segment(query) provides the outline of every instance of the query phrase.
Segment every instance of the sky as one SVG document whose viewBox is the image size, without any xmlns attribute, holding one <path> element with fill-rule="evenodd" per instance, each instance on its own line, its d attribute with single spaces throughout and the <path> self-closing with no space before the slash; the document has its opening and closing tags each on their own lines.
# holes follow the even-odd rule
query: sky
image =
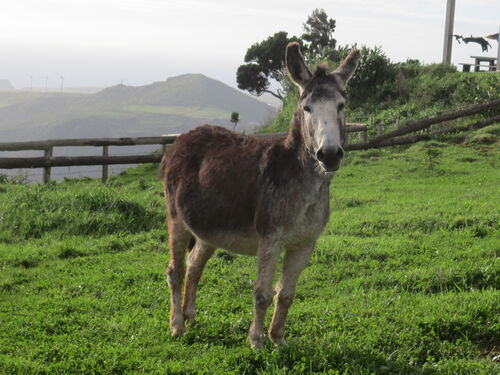
<svg viewBox="0 0 500 375">
<path fill-rule="evenodd" d="M 249 1 L 227 0 L 0 0 L 0 79 L 7 79 L 17 88 L 46 88 L 60 88 L 62 76 L 66 87 L 105 87 L 121 83 L 136 86 L 164 80 L 168 77 L 186 73 L 201 73 L 236 88 L 236 70 L 242 63 L 247 48 L 279 31 L 286 31 L 291 35 L 301 36 L 304 23 L 315 8 L 323 8 L 330 17 L 337 21 L 334 36 L 340 45 L 351 44 L 380 46 L 392 61 L 404 61 L 408 58 L 418 59 L 426 63 L 442 62 L 446 0 L 275 0 L 255 0 Z M 456 0 L 454 33 L 466 36 L 483 36 L 498 32 L 500 23 L 500 0 Z M 453 42 L 452 63 L 471 62 L 471 55 L 482 55 L 479 44 L 460 44 Z M 483 55 L 497 56 L 497 41 L 489 40 L 493 48 Z"/>
</svg>

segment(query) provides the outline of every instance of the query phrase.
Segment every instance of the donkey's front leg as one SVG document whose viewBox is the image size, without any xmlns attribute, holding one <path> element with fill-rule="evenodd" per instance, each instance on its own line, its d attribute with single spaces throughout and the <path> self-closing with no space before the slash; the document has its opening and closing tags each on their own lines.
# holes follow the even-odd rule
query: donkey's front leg
<svg viewBox="0 0 500 375">
<path fill-rule="evenodd" d="M 280 256 L 281 249 L 278 243 L 269 239 L 263 239 L 259 241 L 259 246 L 257 255 L 258 269 L 257 279 L 254 288 L 254 319 L 249 331 L 249 340 L 252 347 L 261 348 L 264 334 L 264 324 L 266 312 L 272 301 L 273 296 L 273 292 L 272 288 L 274 276 Z"/>
<path fill-rule="evenodd" d="M 271 340 L 277 346 L 284 342 L 284 326 L 288 312 L 294 297 L 296 288 L 300 275 L 310 259 L 314 246 L 314 242 L 305 247 L 297 248 L 291 248 L 287 247 L 287 251 L 284 258 L 282 274 L 280 280 L 276 286 L 275 308 L 271 324 L 268 333 Z"/>
</svg>

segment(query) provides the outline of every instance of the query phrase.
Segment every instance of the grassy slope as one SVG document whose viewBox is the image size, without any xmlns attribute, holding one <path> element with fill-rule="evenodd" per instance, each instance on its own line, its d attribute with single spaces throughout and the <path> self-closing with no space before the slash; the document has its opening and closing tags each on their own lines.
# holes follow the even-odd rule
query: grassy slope
<svg viewBox="0 0 500 375">
<path fill-rule="evenodd" d="M 398 97 L 375 104 L 370 102 L 358 103 L 347 102 L 346 115 L 349 122 L 360 122 L 369 123 L 372 115 L 374 123 L 382 125 L 384 132 L 394 129 L 399 118 L 401 125 L 426 117 L 434 117 L 437 113 L 452 112 L 476 103 L 485 103 L 500 97 L 500 75 L 486 72 L 478 74 L 474 74 L 451 71 L 449 67 L 438 64 L 420 67 L 419 74 L 414 76 L 401 74 L 397 79 L 396 85 L 400 92 Z M 259 131 L 264 132 L 276 132 L 288 130 L 291 117 L 296 108 L 298 97 L 297 92 L 292 92 L 287 99 L 285 107 L 276 117 L 270 126 Z M 377 133 L 377 126 L 369 128 L 370 137 Z M 470 117 L 459 121 L 468 123 Z M 349 93 L 349 86 L 346 91 Z M 498 108 L 495 113 L 499 112 Z"/>
<path fill-rule="evenodd" d="M 163 273 L 169 259 L 161 187 L 155 166 L 143 166 L 111 179 L 105 187 L 95 180 L 68 181 L 47 186 L 0 183 L 0 373 L 44 374 L 71 373 L 127 373 L 142 372 L 164 374 L 219 373 L 329 373 L 475 373 L 492 374 L 500 372 L 500 365 L 491 359 L 500 352 L 500 281 L 499 210 L 500 153 L 497 142 L 489 145 L 473 143 L 484 139 L 498 138 L 500 124 L 467 136 L 465 144 L 426 142 L 407 148 L 351 153 L 332 183 L 332 217 L 302 278 L 287 323 L 288 346 L 274 349 L 268 341 L 262 352 L 252 352 L 246 338 L 252 315 L 252 284 L 256 277 L 255 258 L 228 255 L 221 250 L 210 260 L 200 286 L 197 322 L 180 341 L 171 338 L 168 326 L 168 290 Z"/>
</svg>

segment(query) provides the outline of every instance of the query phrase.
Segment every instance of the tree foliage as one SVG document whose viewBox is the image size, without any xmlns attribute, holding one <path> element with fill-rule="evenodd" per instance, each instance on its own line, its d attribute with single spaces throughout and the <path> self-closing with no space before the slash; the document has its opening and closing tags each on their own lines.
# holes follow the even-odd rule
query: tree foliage
<svg viewBox="0 0 500 375">
<path fill-rule="evenodd" d="M 249 91 L 252 94 L 259 96 L 268 91 L 269 84 L 269 80 L 258 65 L 254 63 L 242 65 L 237 69 L 237 82 L 240 89 Z"/>
<path fill-rule="evenodd" d="M 396 74 L 396 68 L 380 47 L 371 48 L 363 45 L 361 49 L 362 56 L 352 77 L 349 82 L 348 89 L 350 104 L 352 106 L 362 105 L 368 103 L 378 103 L 388 99 L 393 94 L 393 87 Z M 352 49 L 360 48 L 354 45 L 352 46 L 345 46 L 337 48 L 338 54 L 338 59 L 336 63 L 340 64 Z"/>
<path fill-rule="evenodd" d="M 236 127 L 238 122 L 239 122 L 239 113 L 237 112 L 232 112 L 230 122 L 234 124 L 233 131 L 234 131 Z"/>
<path fill-rule="evenodd" d="M 331 60 L 331 57 L 339 56 L 335 52 L 336 41 L 332 36 L 336 25 L 335 20 L 329 18 L 324 9 L 315 9 L 303 24 L 304 32 L 301 39 L 295 36 L 289 37 L 286 31 L 280 31 L 260 42 L 254 44 L 247 50 L 244 60 L 246 64 L 239 66 L 237 73 L 237 83 L 239 88 L 257 96 L 268 93 L 283 101 L 285 97 L 294 87 L 290 82 L 285 71 L 284 57 L 287 44 L 292 41 L 296 41 L 300 43 L 306 59 L 313 61 L 318 58 Z M 270 89 L 272 80 L 277 82 L 281 87 L 274 90 Z"/>
<path fill-rule="evenodd" d="M 282 88 L 284 87 L 283 81 L 286 77 L 284 64 L 284 60 L 286 45 L 292 41 L 298 41 L 297 37 L 288 37 L 288 32 L 280 31 L 269 37 L 262 42 L 253 44 L 247 51 L 244 60 L 246 64 L 240 66 L 237 71 L 237 82 L 240 89 L 249 91 L 252 94 L 259 96 L 266 92 L 282 100 L 285 94 L 283 90 L 277 89 L 273 91 L 269 89 L 270 85 L 270 80 L 274 80 L 281 84 Z"/>
<path fill-rule="evenodd" d="M 336 21 L 328 17 L 328 16 L 324 9 L 315 9 L 303 25 L 305 33 L 301 37 L 304 42 L 304 47 L 309 55 L 318 55 L 322 50 L 327 49 L 333 50 L 336 46 L 336 40 L 332 36 L 335 30 L 336 25 Z"/>
<path fill-rule="evenodd" d="M 286 31 L 280 31 L 260 42 L 254 44 L 247 50 L 244 60 L 246 64 L 239 66 L 237 73 L 237 82 L 240 89 L 246 90 L 255 95 L 259 96 L 266 92 L 278 98 L 285 104 L 286 96 L 296 88 L 290 83 L 285 70 L 284 57 L 287 44 L 292 41 L 299 41 L 308 65 L 313 66 L 326 60 L 334 67 L 342 62 L 351 50 L 359 47 L 355 45 L 349 46 L 337 46 L 337 41 L 333 36 L 336 26 L 336 21 L 328 16 L 324 9 L 314 9 L 303 25 L 304 32 L 299 40 L 296 36 L 289 37 Z M 396 67 L 379 47 L 372 47 L 361 46 L 362 57 L 348 87 L 348 92 L 351 104 L 356 106 L 388 100 L 403 94 L 404 88 L 404 83 L 401 79 L 400 92 L 394 92 L 394 81 L 398 80 L 398 71 Z M 270 87 L 272 81 L 276 81 L 281 87 L 273 91 Z"/>
</svg>

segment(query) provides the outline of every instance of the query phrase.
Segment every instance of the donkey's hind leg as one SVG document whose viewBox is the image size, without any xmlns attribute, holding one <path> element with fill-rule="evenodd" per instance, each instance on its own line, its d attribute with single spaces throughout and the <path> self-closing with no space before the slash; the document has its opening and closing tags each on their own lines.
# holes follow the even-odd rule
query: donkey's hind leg
<svg viewBox="0 0 500 375">
<path fill-rule="evenodd" d="M 170 326 L 172 330 L 172 336 L 177 337 L 181 335 L 185 332 L 184 318 L 182 313 L 181 304 L 181 293 L 185 269 L 185 256 L 189 241 L 191 235 L 180 218 L 177 215 L 168 217 L 170 256 L 170 260 L 169 265 L 166 271 L 167 281 L 169 285 L 171 302 L 170 311 Z"/>
<path fill-rule="evenodd" d="M 185 321 L 189 324 L 194 323 L 195 311 L 195 303 L 198 284 L 202 274 L 202 272 L 209 258 L 213 255 L 215 248 L 205 243 L 198 239 L 193 249 L 189 255 L 186 276 L 186 281 L 184 289 L 184 293 L 182 310 Z"/>
</svg>

